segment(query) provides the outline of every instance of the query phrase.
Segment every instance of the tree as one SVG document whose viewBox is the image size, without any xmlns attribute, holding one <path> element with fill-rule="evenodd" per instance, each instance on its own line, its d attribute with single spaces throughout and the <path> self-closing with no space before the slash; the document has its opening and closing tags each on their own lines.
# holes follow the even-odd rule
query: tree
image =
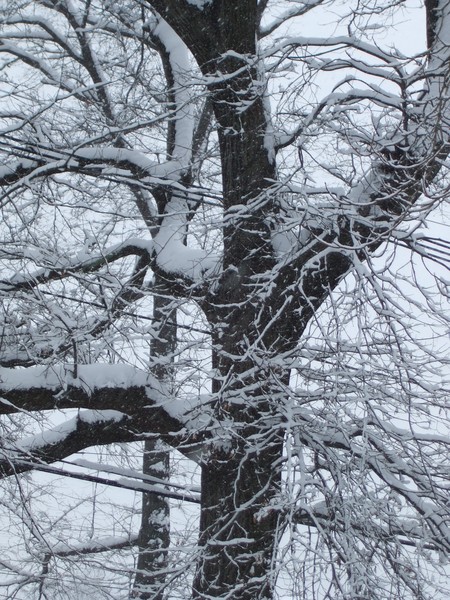
<svg viewBox="0 0 450 600">
<path fill-rule="evenodd" d="M 2 333 L 0 354 L 3 427 L 1 470 L 10 530 L 20 522 L 24 538 L 17 562 L 5 550 L 0 565 L 6 598 L 74 598 L 70 581 L 76 581 L 78 599 L 95 589 L 98 597 L 270 599 L 276 597 L 352 599 L 425 598 L 445 594 L 445 559 L 449 551 L 448 393 L 444 336 L 450 320 L 442 300 L 448 297 L 447 263 L 450 247 L 440 233 L 428 234 L 448 196 L 450 45 L 450 1 L 429 0 L 420 9 L 424 48 L 412 56 L 395 48 L 387 31 L 403 20 L 409 2 L 386 0 L 379 2 L 324 0 L 123 0 L 15 0 L 2 3 L 1 191 Z M 46 516 L 33 494 L 46 492 L 44 481 L 29 474 L 37 470 L 143 492 L 141 531 L 100 539 L 93 520 L 88 532 L 71 515 L 72 505 L 57 513 L 63 494 Z M 69 457 L 90 447 L 144 442 L 144 471 L 77 460 L 78 471 L 65 467 Z M 169 539 L 167 498 L 199 505 L 198 541 Z M 199 465 L 201 489 L 189 488 L 178 472 L 171 481 L 167 447 Z M 80 471 L 85 466 L 122 476 L 119 480 Z M 65 531 L 66 523 L 82 533 L 78 542 Z M 116 512 L 115 529 L 129 518 Z M 121 556 L 122 566 L 107 564 Z"/>
</svg>

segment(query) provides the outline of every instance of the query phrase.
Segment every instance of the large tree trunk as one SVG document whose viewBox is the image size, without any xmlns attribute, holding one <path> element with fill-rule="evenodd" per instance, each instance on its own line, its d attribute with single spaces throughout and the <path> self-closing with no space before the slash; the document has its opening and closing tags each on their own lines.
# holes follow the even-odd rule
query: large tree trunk
<svg viewBox="0 0 450 600">
<path fill-rule="evenodd" d="M 247 600 L 272 598 L 272 572 L 278 513 L 274 501 L 279 491 L 280 477 L 280 462 L 283 439 L 280 431 L 262 432 L 257 424 L 242 426 L 236 433 L 235 439 L 229 440 L 222 445 L 218 436 L 213 448 L 202 466 L 202 508 L 200 522 L 200 548 L 202 553 L 194 584 L 194 598 L 229 598 Z"/>
<path fill-rule="evenodd" d="M 284 395 L 283 387 L 287 382 L 288 374 L 270 366 L 257 368 L 255 360 L 245 358 L 248 342 L 258 331 L 255 320 L 246 332 L 242 332 L 240 342 L 235 338 L 233 342 L 242 358 L 234 361 L 233 369 L 227 350 L 228 344 L 222 339 L 222 349 L 214 356 L 214 363 L 221 376 L 214 381 L 216 427 L 210 449 L 202 464 L 202 506 L 200 522 L 200 543 L 201 555 L 194 585 L 194 598 L 230 598 L 242 600 L 268 599 L 272 597 L 274 551 L 276 544 L 280 485 L 281 481 L 282 454 L 284 433 L 279 424 Z"/>
<path fill-rule="evenodd" d="M 265 278 L 273 266 L 273 255 L 269 222 L 274 209 L 271 197 L 264 192 L 275 178 L 275 169 L 265 145 L 266 118 L 261 98 L 254 94 L 256 73 L 244 66 L 244 73 L 230 84 L 217 86 L 213 103 L 218 124 L 223 173 L 223 194 L 226 213 L 224 229 L 225 249 L 222 279 L 214 294 L 208 298 L 206 311 L 215 332 L 213 364 L 219 375 L 213 385 L 217 430 L 213 431 L 213 443 L 202 464 L 202 506 L 200 522 L 200 558 L 194 584 L 194 598 L 230 598 L 242 600 L 268 599 L 272 597 L 272 571 L 278 514 L 274 504 L 280 486 L 283 433 L 271 420 L 277 409 L 276 395 L 271 395 L 270 373 L 258 368 L 258 356 L 265 345 L 264 328 L 269 327 L 270 317 L 263 307 Z M 230 60 L 228 70 L 240 70 L 244 64 Z M 240 103 L 248 99 L 249 109 L 239 111 Z M 237 108 L 236 112 L 228 110 L 233 103 Z"/>
<path fill-rule="evenodd" d="M 213 366 L 218 375 L 213 383 L 215 423 L 209 452 L 205 455 L 202 466 L 202 506 L 200 522 L 200 542 L 201 554 L 194 586 L 194 598 L 230 598 L 242 600 L 272 599 L 276 541 L 279 534 L 279 499 L 283 453 L 285 392 L 289 379 L 289 372 L 277 359 L 294 345 L 295 330 L 291 337 L 279 336 L 280 329 L 286 329 L 286 320 L 293 315 L 287 309 L 275 319 L 262 299 L 265 295 L 257 284 L 242 303 L 208 306 L 208 314 L 216 320 L 216 336 L 213 340 L 214 353 Z M 245 286 L 249 289 L 252 278 L 248 277 Z M 219 291 L 218 298 L 225 298 Z"/>
<path fill-rule="evenodd" d="M 258 358 L 283 351 L 289 342 L 273 321 L 272 304 L 267 297 L 276 295 L 265 288 L 275 262 L 271 239 L 271 222 L 277 210 L 276 200 L 269 191 L 276 178 L 275 162 L 269 139 L 269 119 L 264 102 L 264 83 L 256 66 L 256 38 L 257 0 L 218 0 L 198 10 L 192 4 L 157 0 L 153 5 L 187 44 L 209 82 L 212 106 L 217 124 L 221 157 L 224 212 L 224 247 L 223 276 L 201 304 L 213 330 L 213 365 L 218 376 L 213 383 L 214 405 L 214 423 L 211 443 L 204 451 L 202 463 L 202 499 L 200 523 L 200 553 L 194 583 L 194 598 L 221 598 L 251 600 L 271 598 L 273 585 L 271 577 L 278 517 L 276 501 L 280 486 L 283 439 L 279 408 L 282 398 L 280 382 L 287 383 L 289 373 L 271 365 L 259 366 Z M 277 321 L 286 329 L 285 314 Z"/>
</svg>

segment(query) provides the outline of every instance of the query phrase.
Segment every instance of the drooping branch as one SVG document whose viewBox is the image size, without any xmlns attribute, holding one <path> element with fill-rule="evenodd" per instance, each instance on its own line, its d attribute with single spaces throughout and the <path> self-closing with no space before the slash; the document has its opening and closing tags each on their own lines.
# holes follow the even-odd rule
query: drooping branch
<svg viewBox="0 0 450 600">
<path fill-rule="evenodd" d="M 169 490 L 160 485 L 155 485 L 144 482 L 139 482 L 134 479 L 124 478 L 115 479 L 102 477 L 82 472 L 67 470 L 41 463 L 18 459 L 16 463 L 18 467 L 29 467 L 29 469 L 73 479 L 100 484 L 108 487 L 112 487 L 175 499 L 200 504 L 199 497 L 188 492 L 184 493 Z"/>
<path fill-rule="evenodd" d="M 294 513 L 294 522 L 298 524 L 324 531 L 330 530 L 341 535 L 346 535 L 350 529 L 360 536 L 361 541 L 367 544 L 370 536 L 376 544 L 398 544 L 402 546 L 417 548 L 439 552 L 447 551 L 439 537 L 433 539 L 429 537 L 423 527 L 416 524 L 412 525 L 412 520 L 403 519 L 395 519 L 392 515 L 387 523 L 377 523 L 374 518 L 370 523 L 364 522 L 349 521 L 348 516 L 344 514 L 340 514 L 336 507 L 329 508 L 323 502 L 303 507 Z M 365 501 L 362 497 L 361 502 Z"/>
<path fill-rule="evenodd" d="M 31 470 L 44 464 L 56 462 L 90 446 L 135 441 L 140 439 L 142 432 L 137 428 L 138 424 L 135 419 L 117 411 L 110 410 L 104 411 L 90 410 L 79 412 L 77 416 L 50 430 L 46 430 L 38 435 L 9 444 L 4 442 L 0 451 L 0 477 L 6 477 Z"/>
<path fill-rule="evenodd" d="M 317 465 L 330 473 L 339 468 L 339 456 L 335 453 L 341 451 L 360 461 L 376 480 L 384 482 L 392 492 L 404 499 L 410 518 L 395 517 L 388 512 L 384 518 L 381 512 L 370 526 L 376 531 L 375 538 L 380 534 L 380 539 L 389 539 L 389 536 L 402 538 L 422 539 L 436 550 L 446 553 L 450 552 L 450 530 L 447 524 L 448 506 L 448 490 L 445 482 L 441 487 L 436 477 L 432 484 L 429 479 L 431 463 L 427 465 L 427 446 L 434 442 L 436 446 L 434 455 L 439 454 L 438 444 L 442 454 L 448 453 L 450 439 L 437 435 L 415 434 L 393 427 L 390 423 L 383 424 L 377 420 L 367 420 L 359 424 L 347 424 L 339 423 L 332 427 L 313 414 L 309 414 L 305 410 L 298 414 L 299 426 L 295 428 L 296 439 L 317 454 Z M 307 522 L 316 515 L 320 523 L 327 510 L 326 506 L 317 505 L 316 509 L 305 506 L 298 513 L 299 522 Z M 341 500 L 336 499 L 334 516 L 338 528 L 343 525 L 338 505 Z M 356 530 L 361 529 L 363 524 L 354 523 Z M 393 438 L 397 440 L 398 451 L 394 447 Z M 416 463 L 416 455 L 421 457 L 420 463 Z M 385 443 L 388 435 L 389 446 Z"/>
<path fill-rule="evenodd" d="M 58 256 L 53 257 L 47 253 L 42 252 L 40 261 L 33 257 L 33 262 L 43 262 L 46 266 L 28 275 L 16 274 L 6 280 L 0 280 L 0 292 L 8 292 L 31 289 L 41 284 L 45 284 L 81 274 L 92 273 L 107 265 L 127 256 L 136 256 L 147 259 L 148 264 L 152 250 L 151 242 L 143 240 L 128 240 L 113 247 L 100 254 L 92 255 L 81 260 L 77 257 L 70 259 L 64 259 Z M 16 251 L 0 250 L 0 259 L 15 261 L 29 260 L 29 255 L 21 250 Z"/>
</svg>

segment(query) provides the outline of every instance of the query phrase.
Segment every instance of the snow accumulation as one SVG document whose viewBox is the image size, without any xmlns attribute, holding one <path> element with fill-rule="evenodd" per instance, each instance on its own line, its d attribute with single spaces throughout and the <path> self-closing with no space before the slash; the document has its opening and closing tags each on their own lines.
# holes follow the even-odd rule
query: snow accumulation
<svg viewBox="0 0 450 600">
<path fill-rule="evenodd" d="M 50 429 L 36 435 L 25 438 L 14 444 L 13 450 L 24 452 L 32 452 L 49 445 L 56 444 L 64 440 L 72 433 L 76 431 L 79 421 L 85 422 L 90 424 L 102 422 L 120 422 L 125 415 L 121 412 L 113 410 L 84 410 L 79 412 L 76 416 Z"/>
<path fill-rule="evenodd" d="M 158 37 L 168 53 L 173 76 L 175 81 L 173 89 L 175 97 L 176 112 L 175 129 L 175 142 L 173 152 L 173 157 L 180 164 L 181 168 L 188 165 L 191 158 L 192 140 L 194 128 L 194 105 L 192 101 L 192 90 L 189 84 L 191 66 L 187 47 L 181 39 L 165 21 L 160 19 L 152 34 Z M 202 10 L 205 1 L 193 3 Z"/>
<path fill-rule="evenodd" d="M 50 552 L 58 555 L 71 554 L 87 552 L 94 552 L 97 550 L 108 549 L 120 546 L 121 545 L 132 544 L 137 538 L 137 536 L 129 535 L 131 536 L 104 536 L 98 538 L 68 543 L 63 541 L 59 541 L 50 547 Z"/>
<path fill-rule="evenodd" d="M 14 450 L 25 452 L 32 452 L 49 445 L 56 444 L 64 440 L 77 429 L 77 417 L 74 417 L 64 422 L 59 424 L 55 427 L 38 434 L 24 438 L 14 444 Z"/>
<path fill-rule="evenodd" d="M 77 365 L 77 378 L 73 378 L 74 365 L 38 366 L 18 369 L 0 368 L 0 394 L 15 390 L 28 390 L 45 389 L 57 394 L 69 386 L 82 389 L 89 395 L 96 390 L 105 388 L 126 389 L 134 387 L 145 388 L 149 402 L 149 407 L 159 406 L 171 417 L 185 424 L 186 429 L 197 430 L 206 426 L 209 421 L 209 416 L 204 410 L 198 411 L 202 404 L 207 404 L 208 398 L 195 396 L 188 399 L 178 399 L 169 394 L 164 388 L 163 384 L 148 373 L 128 365 L 112 364 Z M 30 450 L 49 444 L 57 443 L 76 429 L 79 422 L 92 423 L 106 421 L 119 422 L 123 417 L 123 413 L 115 410 L 97 410 L 82 410 L 76 417 L 42 434 L 21 442 L 21 448 Z M 0 398 L 1 404 L 10 404 L 6 398 Z"/>
<path fill-rule="evenodd" d="M 136 470 L 103 463 L 86 460 L 82 458 L 76 458 L 71 461 L 72 465 L 100 472 L 116 475 L 120 475 L 127 478 L 133 478 L 145 482 L 149 482 L 167 486 L 168 484 L 167 480 L 146 474 L 141 471 Z M 171 482 L 170 487 L 172 488 L 199 493 L 202 489 L 198 486 L 193 486 Z M 165 472 L 165 467 L 161 462 L 161 472 Z"/>
<path fill-rule="evenodd" d="M 211 422 L 211 415 L 209 411 L 209 407 L 211 398 L 208 394 L 201 394 L 198 396 L 193 396 L 180 400 L 174 399 L 164 404 L 164 409 L 169 416 L 184 423 L 187 431 L 198 431 L 203 430 L 210 426 Z"/>
<path fill-rule="evenodd" d="M 184 198 L 174 197 L 169 203 L 163 224 L 153 241 L 153 247 L 157 255 L 157 262 L 160 267 L 171 272 L 188 277 L 195 281 L 199 281 L 204 273 L 214 271 L 218 266 L 219 260 L 217 256 L 211 254 L 201 249 L 189 248 L 184 245 L 185 227 L 185 217 L 188 208 Z"/>
<path fill-rule="evenodd" d="M 299 243 L 299 236 L 292 230 L 287 229 L 283 231 L 278 230 L 272 233 L 272 246 L 276 254 L 277 258 L 282 258 L 288 255 L 292 255 L 298 249 Z"/>
<path fill-rule="evenodd" d="M 92 423 L 105 422 L 109 421 L 112 422 L 118 422 L 122 420 L 125 414 L 119 411 L 115 410 L 84 410 L 79 412 L 78 417 L 81 422 L 92 424 Z"/>
<path fill-rule="evenodd" d="M 7 177 L 13 173 L 19 170 L 27 170 L 34 167 L 36 163 L 32 160 L 23 158 L 10 164 L 5 164 L 0 167 L 0 180 Z"/>
<path fill-rule="evenodd" d="M 87 387 L 92 390 L 107 387 L 124 389 L 137 386 L 143 386 L 160 387 L 155 379 L 143 371 L 128 365 L 112 364 L 97 364 L 93 365 L 77 365 L 77 379 L 73 379 L 73 365 L 39 366 L 17 369 L 0 368 L 0 390 L 44 388 L 51 390 L 59 390 L 65 383 L 74 386 Z"/>
<path fill-rule="evenodd" d="M 212 2 L 212 0 L 187 0 L 187 2 L 193 6 L 194 6 L 200 10 L 202 10 Z"/>
<path fill-rule="evenodd" d="M 215 270 L 218 262 L 216 257 L 209 255 L 204 251 L 200 249 L 188 248 L 178 240 L 174 239 L 168 241 L 164 240 L 165 235 L 154 242 L 156 247 L 159 242 L 160 248 L 157 258 L 158 265 L 165 270 L 177 274 L 186 276 L 195 281 L 199 281 L 206 272 L 211 272 Z"/>
</svg>

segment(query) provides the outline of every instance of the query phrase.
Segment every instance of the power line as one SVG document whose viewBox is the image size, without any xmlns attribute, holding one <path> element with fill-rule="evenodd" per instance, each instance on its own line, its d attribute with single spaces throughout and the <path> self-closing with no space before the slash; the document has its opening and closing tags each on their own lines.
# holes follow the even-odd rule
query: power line
<svg viewBox="0 0 450 600">
<path fill-rule="evenodd" d="M 155 494 L 161 496 L 163 496 L 177 500 L 186 501 L 198 504 L 201 502 L 199 496 L 191 493 L 186 494 L 170 491 L 162 487 L 154 485 L 142 483 L 136 483 L 131 479 L 125 479 L 115 480 L 74 471 L 69 471 L 48 465 L 20 459 L 9 462 L 11 462 L 19 467 L 27 467 L 31 470 L 34 470 L 51 474 L 104 485 L 128 490 L 138 492 Z"/>
</svg>

